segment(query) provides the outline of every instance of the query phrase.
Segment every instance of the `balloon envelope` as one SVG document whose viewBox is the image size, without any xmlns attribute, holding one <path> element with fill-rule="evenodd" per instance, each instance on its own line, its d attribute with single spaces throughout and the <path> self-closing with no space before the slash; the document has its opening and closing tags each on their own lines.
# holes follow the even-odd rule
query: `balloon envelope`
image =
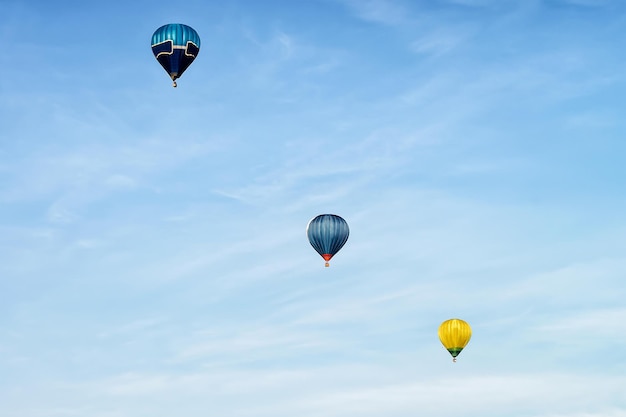
<svg viewBox="0 0 626 417">
<path fill-rule="evenodd" d="M 200 46 L 200 40 L 199 36 L 195 30 L 189 26 L 182 24 L 166 24 L 155 31 L 152 37 L 152 51 L 156 59 L 170 76 L 176 88 L 176 79 L 180 77 L 196 58 L 199 52 Z"/>
<path fill-rule="evenodd" d="M 440 340 L 443 345 L 449 352 L 452 355 L 454 362 L 459 354 L 468 343 L 472 334 L 470 325 L 463 320 L 454 318 L 444 321 L 440 326 L 438 330 L 438 335 Z"/>
<path fill-rule="evenodd" d="M 325 266 L 329 266 L 328 262 L 345 244 L 349 236 L 349 228 L 347 222 L 340 216 L 332 214 L 321 214 L 312 219 L 307 226 L 307 236 L 310 243 L 317 252 L 323 257 L 326 262 Z"/>
</svg>

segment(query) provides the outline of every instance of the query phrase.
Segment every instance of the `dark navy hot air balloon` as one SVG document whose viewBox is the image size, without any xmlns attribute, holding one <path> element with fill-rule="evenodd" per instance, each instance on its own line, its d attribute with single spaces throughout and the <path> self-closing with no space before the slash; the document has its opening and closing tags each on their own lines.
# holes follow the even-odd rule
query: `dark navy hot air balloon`
<svg viewBox="0 0 626 417">
<path fill-rule="evenodd" d="M 192 28 L 183 24 L 166 24 L 155 31 L 152 37 L 152 50 L 155 57 L 172 79 L 174 88 L 177 86 L 176 81 L 190 65 L 198 55 L 200 47 L 200 38 L 196 31 Z"/>
<path fill-rule="evenodd" d="M 307 226 L 307 234 L 309 241 L 313 247 L 326 261 L 325 266 L 328 267 L 330 259 L 344 246 L 349 236 L 349 228 L 347 223 L 342 217 L 332 214 L 323 214 L 317 216 L 311 220 Z"/>
</svg>

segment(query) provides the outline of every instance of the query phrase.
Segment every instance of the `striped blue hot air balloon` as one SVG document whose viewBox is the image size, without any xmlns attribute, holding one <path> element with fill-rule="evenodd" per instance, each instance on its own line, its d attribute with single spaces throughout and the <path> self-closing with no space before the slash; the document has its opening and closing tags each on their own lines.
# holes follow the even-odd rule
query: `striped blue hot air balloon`
<svg viewBox="0 0 626 417">
<path fill-rule="evenodd" d="M 200 38 L 196 31 L 192 28 L 183 24 L 166 24 L 155 31 L 152 37 L 152 50 L 155 57 L 172 79 L 174 88 L 177 86 L 176 81 L 190 65 L 198 55 L 200 47 Z"/>
<path fill-rule="evenodd" d="M 332 214 L 323 214 L 317 216 L 310 221 L 307 226 L 307 234 L 309 241 L 313 247 L 326 261 L 325 266 L 328 267 L 330 259 L 344 246 L 349 236 L 349 228 L 347 222 L 340 216 Z"/>
</svg>

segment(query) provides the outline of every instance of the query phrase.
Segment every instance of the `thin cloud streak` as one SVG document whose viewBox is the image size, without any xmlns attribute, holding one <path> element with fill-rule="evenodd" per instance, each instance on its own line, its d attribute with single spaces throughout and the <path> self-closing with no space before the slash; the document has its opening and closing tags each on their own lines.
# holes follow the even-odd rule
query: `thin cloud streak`
<svg viewBox="0 0 626 417">
<path fill-rule="evenodd" d="M 258 416 L 268 416 L 275 412 L 284 414 L 295 413 L 308 416 L 320 415 L 345 416 L 355 413 L 362 415 L 378 415 L 382 412 L 391 412 L 399 416 L 409 416 L 418 411 L 435 412 L 444 416 L 452 416 L 464 411 L 496 416 L 501 414 L 553 416 L 562 413 L 578 413 L 584 408 L 591 415 L 609 411 L 617 415 L 623 411 L 616 407 L 608 408 L 603 404 L 618 393 L 625 380 L 621 377 L 590 376 L 584 379 L 567 373 L 543 373 L 539 375 L 517 374 L 505 376 L 479 374 L 464 378 L 460 385 L 458 376 L 449 376 L 418 382 L 419 372 L 414 375 L 401 371 L 394 376 L 374 367 L 344 367 L 337 368 L 324 368 L 313 370 L 270 370 L 223 372 L 198 372 L 186 375 L 148 374 L 125 374 L 106 380 L 65 387 L 56 385 L 52 392 L 74 389 L 82 394 L 75 397 L 74 410 L 90 406 L 84 403 L 94 398 L 100 399 L 90 405 L 101 413 L 106 408 L 123 416 L 142 415 L 149 412 L 156 416 L 164 416 L 176 409 L 190 416 L 203 415 L 209 406 L 215 412 L 222 412 L 227 409 L 237 416 L 249 415 L 254 410 Z M 141 403 L 128 408 L 132 398 L 143 398 Z M 21 410 L 28 416 L 39 415 L 26 408 Z M 36 391 L 35 398 L 46 400 Z M 447 401 L 452 396 L 458 400 L 453 402 Z"/>
</svg>

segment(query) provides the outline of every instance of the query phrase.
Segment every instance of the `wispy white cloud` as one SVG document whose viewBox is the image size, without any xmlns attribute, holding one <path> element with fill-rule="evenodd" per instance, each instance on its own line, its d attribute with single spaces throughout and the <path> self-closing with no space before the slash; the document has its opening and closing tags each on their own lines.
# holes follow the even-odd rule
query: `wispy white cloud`
<svg viewBox="0 0 626 417">
<path fill-rule="evenodd" d="M 120 174 L 114 174 L 105 179 L 104 183 L 109 186 L 113 188 L 125 189 L 129 189 L 136 188 L 137 184 L 136 180 L 128 176 Z"/>
<path fill-rule="evenodd" d="M 455 31 L 440 31 L 430 32 L 422 36 L 418 39 L 412 42 L 410 46 L 411 50 L 419 54 L 438 56 L 445 54 L 467 41 L 469 36 L 467 29 L 465 32 L 456 27 Z"/>
<path fill-rule="evenodd" d="M 443 0 L 443 3 L 458 5 L 469 7 L 481 7 L 498 5 L 507 4 L 513 4 L 517 3 L 513 0 L 506 1 L 490 0 Z"/>
<path fill-rule="evenodd" d="M 4 190 L 3 196 L 5 200 L 35 199 L 55 193 L 69 193 L 76 192 L 82 199 L 88 194 L 98 194 L 107 190 L 124 189 L 142 184 L 146 176 L 165 169 L 174 167 L 187 161 L 210 153 L 216 149 L 214 143 L 191 141 L 181 141 L 174 146 L 169 142 L 161 140 L 149 140 L 127 144 L 88 145 L 72 151 L 60 148 L 49 148 L 42 152 L 36 152 L 32 155 L 19 161 L 21 169 L 12 171 L 15 176 L 11 187 Z M 152 183 L 146 185 L 152 187 Z"/>
<path fill-rule="evenodd" d="M 563 4 L 567 4 L 577 6 L 596 7 L 600 7 L 609 5 L 615 3 L 613 0 L 557 0 Z"/>
<path fill-rule="evenodd" d="M 246 330 L 238 329 L 234 333 L 231 329 L 220 335 L 218 331 L 209 329 L 208 333 L 202 332 L 197 335 L 198 340 L 184 347 L 176 356 L 175 361 L 202 360 L 208 363 L 215 361 L 219 364 L 225 360 L 229 362 L 255 362 L 266 358 L 274 361 L 279 357 L 285 359 L 289 357 L 301 357 L 309 353 L 322 354 L 328 351 L 336 351 L 343 343 L 333 340 L 317 331 L 302 331 L 294 326 L 269 326 L 265 325 Z"/>
<path fill-rule="evenodd" d="M 372 0 L 341 0 L 355 16 L 363 20 L 393 26 L 407 22 L 410 16 L 410 11 L 406 8 L 402 2 L 398 1 Z"/>
<path fill-rule="evenodd" d="M 570 312 L 566 317 L 558 318 L 554 318 L 550 321 L 535 326 L 536 331 L 540 332 L 551 339 L 567 345 L 572 344 L 576 344 L 577 339 L 584 335 L 583 341 L 589 341 L 589 339 L 601 338 L 604 340 L 610 339 L 614 349 L 621 344 L 626 344 L 617 336 L 626 333 L 626 309 L 618 307 L 616 308 L 601 308 Z M 596 343 L 600 342 L 596 339 Z"/>
<path fill-rule="evenodd" d="M 623 377 L 609 377 L 594 375 L 583 378 L 567 373 L 515 374 L 506 376 L 478 373 L 470 376 L 463 372 L 463 382 L 459 384 L 459 375 L 449 375 L 424 379 L 414 367 L 387 369 L 372 367 L 341 366 L 330 368 L 283 370 L 212 371 L 191 373 L 183 375 L 127 373 L 108 379 L 62 388 L 57 384 L 53 385 L 50 394 L 72 389 L 81 394 L 74 397 L 73 408 L 66 403 L 63 408 L 78 410 L 89 406 L 96 412 L 120 413 L 123 417 L 150 414 L 157 417 L 169 415 L 174 411 L 191 416 L 205 415 L 208 406 L 212 411 L 237 416 L 284 416 L 297 414 L 307 416 L 326 415 L 340 417 L 358 414 L 372 416 L 388 413 L 401 417 L 413 415 L 417 412 L 436 413 L 443 416 L 452 416 L 462 412 L 518 416 L 530 414 L 549 417 L 560 415 L 595 416 L 623 416 L 626 410 L 620 406 L 606 407 L 605 402 L 619 394 L 624 381 Z M 32 397 L 40 404 L 52 403 L 51 398 L 42 392 L 34 392 Z M 39 412 L 27 406 L 12 409 L 26 416 L 40 416 Z"/>
<path fill-rule="evenodd" d="M 153 328 L 163 323 L 164 322 L 163 318 L 142 318 L 144 319 L 139 319 L 123 324 L 100 331 L 97 335 L 98 338 L 104 339 L 120 335 L 125 335 L 138 333 L 143 331 L 147 329 Z"/>
</svg>

